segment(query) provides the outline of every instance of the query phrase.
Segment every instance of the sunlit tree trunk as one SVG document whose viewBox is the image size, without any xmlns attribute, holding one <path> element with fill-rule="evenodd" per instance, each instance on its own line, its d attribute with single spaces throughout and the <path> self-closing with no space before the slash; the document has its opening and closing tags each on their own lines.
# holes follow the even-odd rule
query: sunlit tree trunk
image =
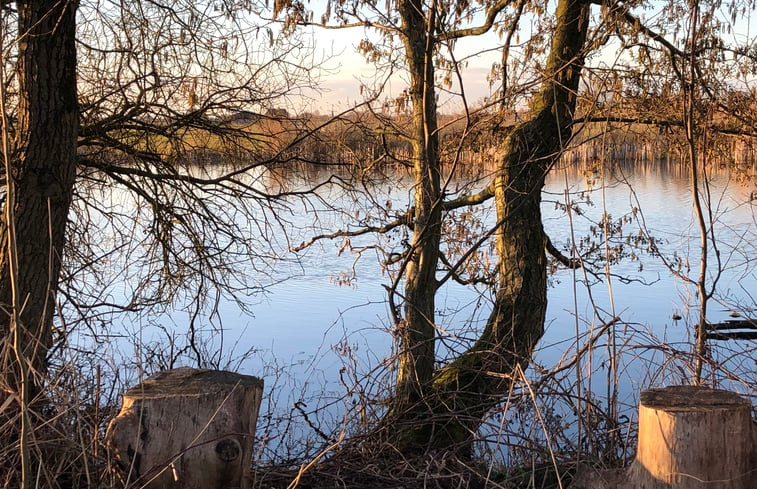
<svg viewBox="0 0 757 489">
<path fill-rule="evenodd" d="M 46 357 L 52 336 L 52 323 L 68 213 L 73 193 L 78 125 L 76 77 L 75 17 L 77 1 L 41 0 L 16 1 L 18 12 L 18 119 L 13 147 L 15 151 L 10 156 L 11 173 L 7 185 L 13 185 L 10 201 L 5 201 L 4 217 L 0 230 L 0 338 L 2 349 L 2 369 L 0 383 L 14 391 L 20 391 L 19 362 L 27 364 L 29 376 L 27 388 L 32 395 L 38 391 L 46 369 Z M 11 248 L 17 256 L 17 272 L 11 273 Z M 15 239 L 11 239 L 11 231 L 15 229 Z"/>
<path fill-rule="evenodd" d="M 688 67 L 687 79 L 682 79 L 684 101 L 683 122 L 685 134 L 687 155 L 691 169 L 691 179 L 692 205 L 699 233 L 699 272 L 696 281 L 696 286 L 699 303 L 699 317 L 696 325 L 695 336 L 695 362 L 694 383 L 698 385 L 702 383 L 702 376 L 704 364 L 707 354 L 707 316 L 708 302 L 712 294 L 707 290 L 708 254 L 708 228 L 705 218 L 705 213 L 700 192 L 700 164 L 703 172 L 707 166 L 703 163 L 707 153 L 702 150 L 701 159 L 698 146 L 704 139 L 702 131 L 698 124 L 697 96 L 698 72 L 696 54 L 698 44 L 697 39 L 699 31 L 699 2 L 691 0 L 689 4 L 690 11 L 689 28 L 689 52 L 687 57 Z"/>
<path fill-rule="evenodd" d="M 410 255 L 405 268 L 404 319 L 398 327 L 400 347 L 395 405 L 396 411 L 401 412 L 421 398 L 423 388 L 429 384 L 433 375 L 435 354 L 434 341 L 436 332 L 434 324 L 435 296 L 437 290 L 436 273 L 441 235 L 441 201 L 435 92 L 434 87 L 433 44 L 432 31 L 435 26 L 435 8 L 426 8 L 421 0 L 406 0 L 399 3 L 406 57 L 411 77 L 410 90 L 413 117 L 412 124 L 412 160 L 415 185 L 415 201 Z"/>
<path fill-rule="evenodd" d="M 464 454 L 469 453 L 471 442 L 484 414 L 502 399 L 511 383 L 530 360 L 534 347 L 543 334 L 547 298 L 546 259 L 544 249 L 545 239 L 540 214 L 541 194 L 545 176 L 563 146 L 570 138 L 588 21 L 589 5 L 588 0 L 560 0 L 557 7 L 557 23 L 542 87 L 535 99 L 527 121 L 514 128 L 502 144 L 494 188 L 498 225 L 496 248 L 499 256 L 497 289 L 492 312 L 481 336 L 469 350 L 436 373 L 422 403 L 406 415 L 407 424 L 401 427 L 400 446 L 405 448 L 438 449 L 455 449 Z"/>
</svg>

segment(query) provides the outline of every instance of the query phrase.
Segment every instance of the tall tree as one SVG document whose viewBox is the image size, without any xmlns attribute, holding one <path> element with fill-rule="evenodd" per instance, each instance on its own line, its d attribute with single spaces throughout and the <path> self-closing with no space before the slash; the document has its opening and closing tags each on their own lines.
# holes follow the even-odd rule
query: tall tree
<svg viewBox="0 0 757 489">
<path fill-rule="evenodd" d="M 410 80 L 409 92 L 412 111 L 412 120 L 409 137 L 412 147 L 411 165 L 416 188 L 414 207 L 412 212 L 413 232 L 404 272 L 404 318 L 397 326 L 400 343 L 395 403 L 394 409 L 399 412 L 422 400 L 424 390 L 429 383 L 434 369 L 436 328 L 435 321 L 436 272 L 438 265 L 442 215 L 441 171 L 438 150 L 439 141 L 437 119 L 434 58 L 436 49 L 434 39 L 437 22 L 435 7 L 427 8 L 422 0 L 398 1 L 401 20 L 400 28 Z"/>
<path fill-rule="evenodd" d="M 76 66 L 76 15 L 78 1 L 17 1 L 18 103 L 17 126 L 13 152 L 5 154 L 7 187 L 3 221 L 0 230 L 0 302 L 3 306 L 0 316 L 0 344 L 2 348 L 2 384 L 13 392 L 29 389 L 32 396 L 38 393 L 46 371 L 46 355 L 51 343 L 55 300 L 65 240 L 68 212 L 72 201 L 76 167 L 76 154 L 78 131 L 78 112 Z M 20 369 L 29 373 L 24 379 L 27 385 L 22 387 Z"/>
<path fill-rule="evenodd" d="M 541 191 L 545 176 L 570 139 L 588 27 L 589 1 L 562 0 L 557 4 L 546 67 L 539 75 L 542 81 L 525 122 L 505 129 L 504 112 L 496 116 L 504 122 L 488 136 L 500 142 L 496 171 L 490 184 L 476 195 L 444 200 L 448 189 L 441 184 L 442 162 L 439 150 L 440 130 L 437 123 L 436 100 L 440 92 L 435 66 L 442 60 L 440 51 L 460 38 L 487 33 L 501 16 L 506 30 L 517 30 L 523 5 L 506 14 L 510 1 L 480 5 L 486 21 L 478 27 L 460 27 L 475 9 L 446 2 L 396 1 L 397 20 L 391 10 L 366 17 L 376 7 L 371 3 L 352 2 L 349 6 L 333 3 L 343 26 L 357 25 L 372 28 L 382 19 L 379 29 L 402 40 L 412 118 L 404 137 L 413 145 L 409 165 L 412 169 L 414 201 L 406 216 L 386 227 L 407 226 L 412 232 L 398 269 L 405 289 L 398 291 L 398 279 L 390 292 L 392 304 L 399 296 L 404 303 L 404 315 L 395 317 L 398 342 L 396 389 L 387 416 L 388 435 L 394 445 L 407 452 L 450 448 L 467 454 L 483 415 L 501 400 L 510 384 L 528 363 L 533 349 L 543 333 L 546 304 L 546 242 L 540 218 Z M 498 258 L 493 287 L 493 310 L 477 341 L 455 359 L 439 366 L 437 355 L 439 328 L 437 323 L 435 298 L 443 282 L 437 275 L 445 266 L 452 275 L 456 266 L 442 264 L 442 230 L 450 211 L 494 198 L 496 213 L 496 251 Z M 338 232 L 330 236 L 341 236 L 349 233 Z M 372 55 L 378 48 L 368 50 Z"/>
<path fill-rule="evenodd" d="M 250 12 L 252 2 L 114 2 L 54 0 L 1 2 L 0 47 L 2 54 L 3 159 L 6 169 L 0 245 L 0 404 L 5 410 L 7 399 L 20 399 L 21 429 L 16 429 L 16 411 L 4 410 L 0 428 L 5 440 L 19 439 L 22 483 L 33 483 L 32 471 L 41 467 L 40 480 L 51 487 L 64 482 L 52 470 L 77 471 L 81 453 L 66 452 L 63 444 L 42 448 L 52 420 L 34 424 L 29 414 L 58 416 L 45 404 L 33 404 L 34 399 L 55 399 L 60 377 L 72 371 L 95 377 L 94 371 L 70 369 L 87 363 L 84 354 L 66 358 L 65 347 L 76 340 L 74 328 L 91 332 L 98 341 L 111 332 L 118 313 L 147 314 L 174 308 L 187 309 L 188 325 L 176 336 L 186 336 L 179 353 L 201 366 L 219 365 L 221 354 L 204 350 L 199 337 L 200 317 L 212 315 L 222 294 L 243 303 L 260 288 L 272 266 L 268 243 L 275 220 L 267 220 L 282 206 L 280 189 L 259 183 L 267 168 L 289 157 L 286 149 L 302 138 L 302 121 L 285 116 L 289 94 L 313 83 L 303 60 L 311 53 L 298 37 L 282 38 Z M 18 463 L 3 459 L 0 477 L 9 487 L 16 484 Z M 56 451 L 56 464 L 31 464 L 30 449 L 40 456 Z M 101 401 L 78 387 L 61 397 L 82 396 L 84 403 L 97 405 Z M 148 369 L 173 366 L 173 356 L 142 368 Z M 128 291 L 113 284 L 117 276 L 131 278 Z M 261 51 L 250 46 L 259 38 L 267 48 Z"/>
<path fill-rule="evenodd" d="M 33 413 L 41 407 L 37 402 L 45 381 L 47 354 L 51 344 L 56 295 L 65 239 L 67 218 L 72 199 L 76 168 L 78 117 L 75 38 L 77 1 L 16 1 L 17 13 L 18 96 L 17 127 L 12 151 L 9 140 L 5 93 L 3 89 L 2 133 L 6 188 L 0 232 L 0 393 L 0 399 L 16 398 L 20 422 L 18 431 L 12 427 L 9 440 L 17 440 L 20 448 L 20 487 L 33 487 L 36 469 L 41 456 L 33 457 L 30 445 L 33 438 Z"/>
<path fill-rule="evenodd" d="M 290 93 L 313 85 L 314 76 L 304 67 L 309 48 L 297 37 L 281 38 L 250 11 L 253 5 L 234 2 L 137 2 L 108 5 L 98 2 L 3 2 L 4 24 L 18 22 L 18 35 L 2 32 L 5 69 L 16 61 L 16 76 L 4 79 L 5 132 L 9 149 L 5 154 L 12 173 L 8 194 L 14 205 L 4 207 L 16 226 L 4 225 L 0 298 L 7 314 L 0 322 L 6 365 L 13 363 L 13 313 L 18 313 L 24 357 L 32 360 L 32 369 L 44 377 L 46 354 L 53 340 L 65 340 L 66 331 L 81 319 L 94 329 L 102 319 L 120 311 L 143 312 L 189 298 L 197 313 L 215 304 L 216 294 L 228 293 L 241 302 L 261 287 L 261 278 L 271 264 L 254 258 L 264 253 L 266 236 L 243 233 L 238 224 L 243 220 L 256 221 L 263 231 L 268 225 L 265 220 L 277 206 L 280 189 L 263 189 L 258 182 L 262 168 L 287 158 L 287 146 L 296 144 L 305 129 L 299 119 L 280 116 Z M 128 254 L 122 272 L 134 277 L 133 294 L 113 300 L 112 268 L 118 253 Z M 122 192 L 144 209 L 133 215 L 124 215 L 107 200 Z M 71 314 L 53 336 L 52 320 L 57 306 Z M 243 276 L 235 263 L 252 260 L 261 277 Z M 96 236 L 106 227 L 113 233 L 112 250 Z M 253 39 L 261 39 L 268 49 L 256 50 L 249 46 Z M 18 270 L 13 272 L 10 249 L 18 256 Z M 218 196 L 218 204 L 204 200 L 209 195 Z M 135 240 L 134 230 L 145 231 Z"/>
<path fill-rule="evenodd" d="M 479 338 L 470 349 L 434 373 L 423 400 L 412 408 L 409 425 L 402 436 L 410 445 L 434 449 L 457 447 L 466 452 L 484 414 L 502 399 L 510 385 L 529 362 L 534 348 L 543 334 L 546 309 L 547 279 L 546 240 L 541 221 L 541 193 L 545 177 L 565 146 L 570 141 L 588 28 L 589 2 L 584 0 L 562 0 L 557 3 L 552 41 L 541 88 L 535 97 L 527 119 L 515 127 L 503 138 L 493 183 L 493 194 L 497 215 L 496 249 L 498 257 L 493 309 Z"/>
</svg>

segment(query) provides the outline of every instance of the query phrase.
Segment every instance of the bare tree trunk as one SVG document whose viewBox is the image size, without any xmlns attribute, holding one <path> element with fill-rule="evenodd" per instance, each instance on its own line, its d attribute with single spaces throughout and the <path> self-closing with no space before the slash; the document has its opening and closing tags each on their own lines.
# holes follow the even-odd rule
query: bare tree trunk
<svg viewBox="0 0 757 489">
<path fill-rule="evenodd" d="M 73 194 L 78 126 L 78 114 L 76 80 L 75 18 L 78 2 L 53 0 L 16 1 L 18 12 L 18 79 L 19 95 L 18 122 L 8 184 L 13 186 L 11 209 L 6 209 L 6 216 L 12 216 L 15 232 L 15 242 L 11 242 L 7 217 L 0 226 L 0 343 L 2 347 L 2 370 L 0 382 L 14 391 L 21 391 L 18 360 L 27 362 L 31 375 L 27 386 L 33 395 L 38 392 L 46 370 L 46 355 L 52 339 L 52 322 L 68 213 Z M 15 277 L 11 272 L 11 247 L 17 256 L 18 269 Z M 14 352 L 13 333 L 17 327 L 18 339 Z"/>
<path fill-rule="evenodd" d="M 684 102 L 683 120 L 687 147 L 687 155 L 691 169 L 691 181 L 692 203 L 699 234 L 699 247 L 700 255 L 698 276 L 696 282 L 697 293 L 699 302 L 699 315 L 695 332 L 695 363 L 694 382 L 698 385 L 702 383 L 702 374 L 704 362 L 707 355 L 707 314 L 708 302 L 711 296 L 707 289 L 708 255 L 708 230 L 704 215 L 704 210 L 700 193 L 699 173 L 700 169 L 700 152 L 698 146 L 703 138 L 702 132 L 698 125 L 698 116 L 696 87 L 698 83 L 697 61 L 696 56 L 698 31 L 699 3 L 693 0 L 689 2 L 690 12 L 689 29 L 688 80 L 684 80 L 683 86 Z M 705 164 L 706 152 L 702 150 L 702 171 L 706 168 Z"/>
<path fill-rule="evenodd" d="M 415 184 L 415 201 L 411 247 L 405 270 L 404 309 L 405 317 L 399 327 L 400 347 L 395 405 L 395 412 L 401 412 L 421 399 L 423 387 L 429 385 L 434 371 L 435 347 L 435 296 L 437 289 L 436 275 L 441 235 L 441 200 L 434 76 L 432 31 L 435 27 L 435 6 L 430 7 L 424 16 L 424 3 L 419 0 L 406 0 L 399 3 L 407 61 L 411 75 L 410 93 L 413 113 L 412 136 L 412 159 Z"/>
<path fill-rule="evenodd" d="M 481 337 L 469 350 L 436 373 L 423 403 L 407 414 L 400 428 L 401 447 L 454 450 L 468 455 L 471 442 L 484 414 L 501 400 L 519 370 L 528 364 L 534 347 L 543 334 L 546 306 L 546 261 L 540 209 L 542 188 L 545 176 L 563 146 L 570 138 L 588 21 L 589 5 L 588 0 L 560 0 L 557 7 L 557 23 L 543 84 L 527 121 L 517 127 L 504 139 L 495 182 L 495 198 L 499 229 L 496 240 L 499 257 L 498 270 L 499 281 L 493 309 Z"/>
</svg>

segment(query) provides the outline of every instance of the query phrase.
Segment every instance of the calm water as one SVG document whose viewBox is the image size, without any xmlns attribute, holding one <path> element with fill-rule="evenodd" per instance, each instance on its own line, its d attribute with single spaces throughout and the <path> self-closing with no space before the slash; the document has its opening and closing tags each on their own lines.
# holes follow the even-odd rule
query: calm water
<svg viewBox="0 0 757 489">
<path fill-rule="evenodd" d="M 388 280 L 371 256 L 362 257 L 355 265 L 355 255 L 345 252 L 338 256 L 341 240 L 322 242 L 302 256 L 300 263 L 287 270 L 298 274 L 286 282 L 273 287 L 267 299 L 254 308 L 255 318 L 238 317 L 246 331 L 243 344 L 267 349 L 278 358 L 303 358 L 314 355 L 325 368 L 337 359 L 329 360 L 331 348 L 346 336 L 358 345 L 373 349 L 380 358 L 391 342 L 386 334 L 387 316 L 384 286 Z M 562 269 L 553 275 L 549 292 L 548 329 L 544 344 L 556 343 L 575 335 L 575 318 L 578 314 L 581 323 L 592 320 L 595 309 L 601 310 L 600 317 L 610 319 L 612 310 L 626 323 L 633 323 L 672 341 L 685 341 L 691 334 L 690 322 L 696 320 L 694 289 L 673 276 L 661 260 L 644 252 L 643 244 L 633 257 L 611 267 L 611 274 L 633 280 L 628 284 L 616 277 L 611 280 L 613 303 L 607 285 L 589 276 L 594 304 L 590 303 L 583 273 Z M 597 178 L 588 193 L 586 179 L 567 174 L 567 186 L 571 199 L 591 199 L 591 204 L 581 204 L 582 215 L 572 217 L 573 234 L 579 241 L 601 217 L 604 208 L 615 219 L 632 214 L 632 208 L 638 208 L 637 218 L 643 217 L 648 233 L 656 238 L 662 251 L 669 259 L 679 256 L 690 260 L 692 278 L 696 275 L 698 245 L 697 228 L 693 219 L 688 179 L 653 171 L 625 175 L 625 183 L 608 176 L 604 193 Z M 757 257 L 756 201 L 749 202 L 752 187 L 728 182 L 727 176 L 719 176 L 712 185 L 713 199 L 717 200 L 716 227 L 725 269 L 709 317 L 712 322 L 729 319 L 731 312 L 754 313 L 757 276 L 749 261 Z M 566 176 L 558 171 L 551 175 L 545 190 L 544 216 L 545 228 L 555 244 L 565 250 L 570 241 L 571 223 L 562 208 L 556 208 L 555 202 L 565 203 Z M 481 313 L 473 317 L 486 317 L 486 294 L 451 284 L 440 295 L 440 325 L 448 332 L 459 328 L 483 294 Z M 356 277 L 351 286 L 337 286 L 334 279 L 342 273 L 351 274 L 354 266 Z M 639 218 L 624 225 L 622 238 L 639 233 Z M 673 314 L 682 316 L 682 320 L 672 321 Z M 388 196 L 399 193 L 383 189 Z M 300 235 L 309 236 L 307 229 Z"/>
<path fill-rule="evenodd" d="M 348 250 L 338 253 L 343 241 L 322 241 L 299 255 L 286 254 L 287 243 L 297 244 L 315 234 L 313 207 L 347 203 L 350 199 L 333 188 L 320 204 L 292 204 L 284 239 L 278 240 L 285 261 L 276 265 L 275 277 L 288 279 L 269 287 L 265 296 L 250 297 L 251 316 L 229 301 L 220 301 L 217 315 L 199 321 L 209 351 L 219 351 L 220 365 L 264 377 L 268 391 L 263 408 L 269 415 L 290 413 L 296 401 L 308 413 L 321 409 L 316 421 L 327 431 L 339 427 L 341 415 L 358 401 L 357 391 L 379 392 L 391 374 L 388 369 L 393 348 L 384 287 L 390 280 L 370 250 L 360 257 Z M 582 343 L 587 334 L 615 315 L 621 319 L 614 329 L 614 344 L 620 355 L 620 396 L 631 407 L 640 388 L 680 381 L 690 377 L 685 355 L 673 362 L 671 354 L 691 351 L 692 324 L 697 318 L 695 289 L 672 275 L 661 259 L 627 245 L 626 250 L 636 255 L 612 266 L 609 284 L 600 265 L 601 282 L 578 271 L 559 269 L 551 278 L 546 334 L 535 357 L 539 369 L 552 369 L 575 351 L 577 336 Z M 673 171 L 646 168 L 603 175 L 557 170 L 548 177 L 543 208 L 545 227 L 553 242 L 567 253 L 573 235 L 577 241 L 590 234 L 605 210 L 615 219 L 627 216 L 619 241 L 638 236 L 642 223 L 667 258 L 688 260 L 693 278 L 698 266 L 697 227 L 693 219 L 689 180 Z M 757 273 L 752 262 L 757 258 L 757 201 L 751 200 L 754 183 L 737 183 L 724 174 L 714 177 L 711 187 L 716 233 L 724 270 L 708 315 L 712 322 L 729 319 L 733 313 L 756 316 Z M 110 330 L 118 339 L 102 356 L 113 363 L 146 364 L 153 345 L 170 338 L 180 347 L 191 317 L 179 307 L 162 315 L 136 319 L 122 314 Z M 460 348 L 485 320 L 488 310 L 487 292 L 449 284 L 439 293 L 439 326 L 447 333 L 440 345 L 440 354 Z M 755 397 L 756 342 L 733 342 L 714 344 L 713 355 L 746 382 L 730 381 L 729 386 Z M 594 377 L 588 386 L 601 401 L 607 390 L 605 363 L 609 337 L 598 341 L 595 353 L 580 366 L 584 379 L 593 371 Z M 409 186 L 386 182 L 375 189 L 381 201 L 392 200 L 397 210 L 411 199 Z M 272 420 L 263 419 L 264 432 L 281 443 L 288 443 Z M 580 215 L 563 211 L 566 199 L 579 203 Z M 344 224 L 340 215 L 321 215 L 322 222 Z M 350 285 L 336 285 L 342 275 L 352 277 Z M 129 290 L 129 285 L 114 281 L 114 290 Z M 352 239 L 353 246 L 371 243 L 369 239 Z M 185 355 L 178 363 L 192 364 L 191 355 Z M 484 223 L 493 221 L 491 215 L 478 216 Z M 122 374 L 128 384 L 137 378 Z M 80 341 L 89 341 L 84 331 Z M 719 380 L 727 375 L 718 371 Z"/>
</svg>

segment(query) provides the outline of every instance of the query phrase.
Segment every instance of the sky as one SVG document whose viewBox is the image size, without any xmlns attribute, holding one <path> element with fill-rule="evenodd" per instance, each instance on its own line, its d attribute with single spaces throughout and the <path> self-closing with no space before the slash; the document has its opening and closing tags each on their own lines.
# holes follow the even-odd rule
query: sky
<svg viewBox="0 0 757 489">
<path fill-rule="evenodd" d="M 311 100 L 305 104 L 305 110 L 329 114 L 346 110 L 363 100 L 360 87 L 362 82 L 371 87 L 375 69 L 356 48 L 367 33 L 363 28 L 339 29 L 322 29 L 314 27 L 304 33 L 315 46 L 316 55 L 329 58 L 320 74 L 319 92 L 306 94 Z M 458 59 L 469 55 L 467 66 L 463 71 L 464 86 L 468 105 L 475 105 L 493 93 L 487 78 L 493 63 L 498 62 L 500 54 L 496 51 L 481 52 L 497 46 L 500 40 L 492 33 L 482 36 L 460 40 L 455 51 Z M 736 23 L 729 33 L 723 35 L 724 39 L 744 45 L 752 39 L 754 28 L 752 24 L 751 11 L 736 17 Z M 593 56 L 589 62 L 595 66 L 611 66 L 618 60 L 611 43 L 601 54 Z M 651 20 L 662 13 L 669 3 L 661 0 L 646 1 L 648 8 L 639 11 L 644 19 Z M 442 94 L 439 101 L 440 112 L 459 112 L 462 108 L 460 99 Z M 394 75 L 388 84 L 386 91 L 387 96 L 397 96 L 407 85 L 405 77 Z M 523 40 L 528 36 L 533 18 L 524 18 Z M 316 18 L 324 10 L 317 7 L 318 1 L 314 5 L 307 5 L 315 11 Z M 480 24 L 480 19 L 474 18 L 473 24 Z M 452 91 L 460 91 L 456 82 Z"/>
<path fill-rule="evenodd" d="M 346 110 L 363 100 L 360 87 L 362 83 L 371 87 L 376 70 L 356 48 L 366 36 L 366 31 L 360 27 L 340 30 L 328 30 L 312 27 L 306 34 L 309 40 L 314 43 L 316 58 L 323 57 L 328 59 L 321 72 L 319 86 L 322 94 L 313 94 L 313 105 L 315 109 L 324 114 Z M 492 93 L 487 78 L 493 64 L 498 58 L 497 53 L 480 53 L 482 44 L 487 47 L 496 45 L 497 40 L 492 34 L 478 38 L 461 40 L 455 51 L 457 56 L 461 57 L 476 54 L 468 59 L 467 67 L 463 71 L 466 96 L 469 105 L 480 101 Z M 403 77 L 395 75 L 388 83 L 386 93 L 391 96 L 397 96 L 407 85 Z M 440 97 L 440 106 L 448 105 L 450 97 Z M 454 104 L 453 110 L 461 109 L 459 101 Z M 452 90 L 460 91 L 456 83 Z"/>
</svg>

